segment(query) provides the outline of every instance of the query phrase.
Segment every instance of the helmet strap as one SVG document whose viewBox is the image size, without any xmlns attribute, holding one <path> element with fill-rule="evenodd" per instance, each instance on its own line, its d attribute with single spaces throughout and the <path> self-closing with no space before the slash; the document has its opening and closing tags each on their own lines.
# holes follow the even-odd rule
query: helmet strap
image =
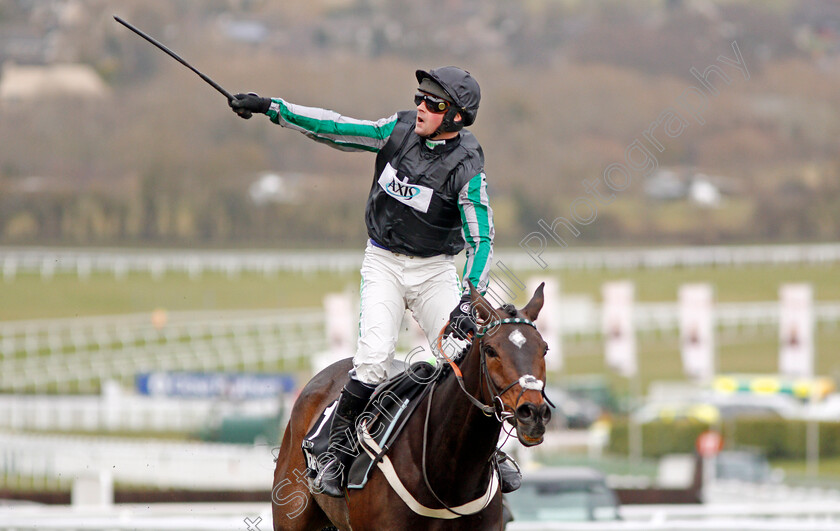
<svg viewBox="0 0 840 531">
<path fill-rule="evenodd" d="M 433 139 L 443 133 L 454 132 L 460 131 L 463 127 L 463 119 L 457 122 L 455 118 L 461 110 L 452 105 L 446 112 L 439 128 L 428 138 Z"/>
</svg>

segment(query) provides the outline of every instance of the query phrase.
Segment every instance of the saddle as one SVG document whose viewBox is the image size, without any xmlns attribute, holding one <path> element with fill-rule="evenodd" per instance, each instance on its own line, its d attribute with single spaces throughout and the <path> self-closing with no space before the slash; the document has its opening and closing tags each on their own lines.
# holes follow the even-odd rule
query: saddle
<svg viewBox="0 0 840 531">
<path fill-rule="evenodd" d="M 373 392 L 366 408 L 359 416 L 356 424 L 358 429 L 363 430 L 350 444 L 356 455 L 350 467 L 347 484 L 347 489 L 360 489 L 364 487 L 371 471 L 387 452 L 399 435 L 414 411 L 431 389 L 433 383 L 442 378 L 446 371 L 425 361 L 420 361 L 409 366 L 401 362 L 403 370 L 380 384 Z M 312 428 L 303 440 L 301 445 L 307 464 L 306 476 L 314 480 L 320 469 L 319 457 L 328 451 L 330 427 L 337 403 L 337 398 L 325 408 Z M 370 446 L 365 450 L 361 445 L 362 440 L 375 440 L 376 451 L 372 451 Z"/>
</svg>

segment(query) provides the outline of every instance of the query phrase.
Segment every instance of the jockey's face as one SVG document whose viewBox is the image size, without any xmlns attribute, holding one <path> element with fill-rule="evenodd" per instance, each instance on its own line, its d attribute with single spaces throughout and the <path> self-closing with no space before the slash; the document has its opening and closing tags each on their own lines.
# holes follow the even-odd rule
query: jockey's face
<svg viewBox="0 0 840 531">
<path fill-rule="evenodd" d="M 433 113 L 428 110 L 425 101 L 421 101 L 417 106 L 417 117 L 415 127 L 415 133 L 422 137 L 430 137 L 440 126 L 444 117 L 444 113 Z"/>
<path fill-rule="evenodd" d="M 426 101 L 420 101 L 417 105 L 417 117 L 414 132 L 420 136 L 426 138 L 431 138 L 440 126 L 445 116 L 445 112 L 431 112 L 427 106 Z M 448 132 L 446 133 L 440 133 L 433 138 L 439 140 L 456 137 L 458 132 Z M 458 113 L 455 117 L 455 121 L 460 121 L 462 116 Z"/>
</svg>

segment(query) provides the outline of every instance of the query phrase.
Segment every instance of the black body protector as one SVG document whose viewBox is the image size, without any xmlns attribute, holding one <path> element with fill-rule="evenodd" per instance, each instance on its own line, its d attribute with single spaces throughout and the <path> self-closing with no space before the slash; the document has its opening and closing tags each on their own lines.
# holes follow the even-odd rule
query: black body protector
<svg viewBox="0 0 840 531">
<path fill-rule="evenodd" d="M 465 244 L 462 234 L 462 223 L 458 202 L 458 195 L 463 186 L 484 169 L 483 151 L 477 140 L 470 132 L 461 130 L 475 121 L 480 100 L 480 90 L 478 84 L 469 73 L 456 67 L 444 67 L 428 71 L 418 70 L 415 74 L 421 89 L 452 102 L 437 133 L 461 131 L 457 137 L 432 147 L 427 144 L 426 139 L 414 133 L 417 111 L 405 111 L 398 113 L 398 121 L 388 141 L 376 158 L 374 178 L 366 207 L 365 218 L 369 236 L 377 243 L 397 253 L 423 257 L 458 254 Z M 461 120 L 454 120 L 460 112 Z"/>
<path fill-rule="evenodd" d="M 426 139 L 415 134 L 416 111 L 402 111 L 387 144 L 379 153 L 376 159 L 374 178 L 366 207 L 365 218 L 369 237 L 395 253 L 424 257 L 459 254 L 465 244 L 462 234 L 462 223 L 458 202 L 459 192 L 468 181 L 484 170 L 483 151 L 476 138 L 467 131 L 462 131 L 458 137 L 431 148 L 426 143 Z"/>
</svg>

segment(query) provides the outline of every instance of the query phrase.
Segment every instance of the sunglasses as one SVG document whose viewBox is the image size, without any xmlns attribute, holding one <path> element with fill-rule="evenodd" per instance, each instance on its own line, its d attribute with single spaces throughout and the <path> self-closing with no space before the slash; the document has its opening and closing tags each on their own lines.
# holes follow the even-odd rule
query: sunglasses
<svg viewBox="0 0 840 531">
<path fill-rule="evenodd" d="M 417 92 L 414 97 L 414 101 L 415 105 L 419 106 L 421 102 L 425 102 L 427 110 L 432 113 L 439 114 L 447 111 L 451 104 L 449 101 L 421 92 Z"/>
</svg>

